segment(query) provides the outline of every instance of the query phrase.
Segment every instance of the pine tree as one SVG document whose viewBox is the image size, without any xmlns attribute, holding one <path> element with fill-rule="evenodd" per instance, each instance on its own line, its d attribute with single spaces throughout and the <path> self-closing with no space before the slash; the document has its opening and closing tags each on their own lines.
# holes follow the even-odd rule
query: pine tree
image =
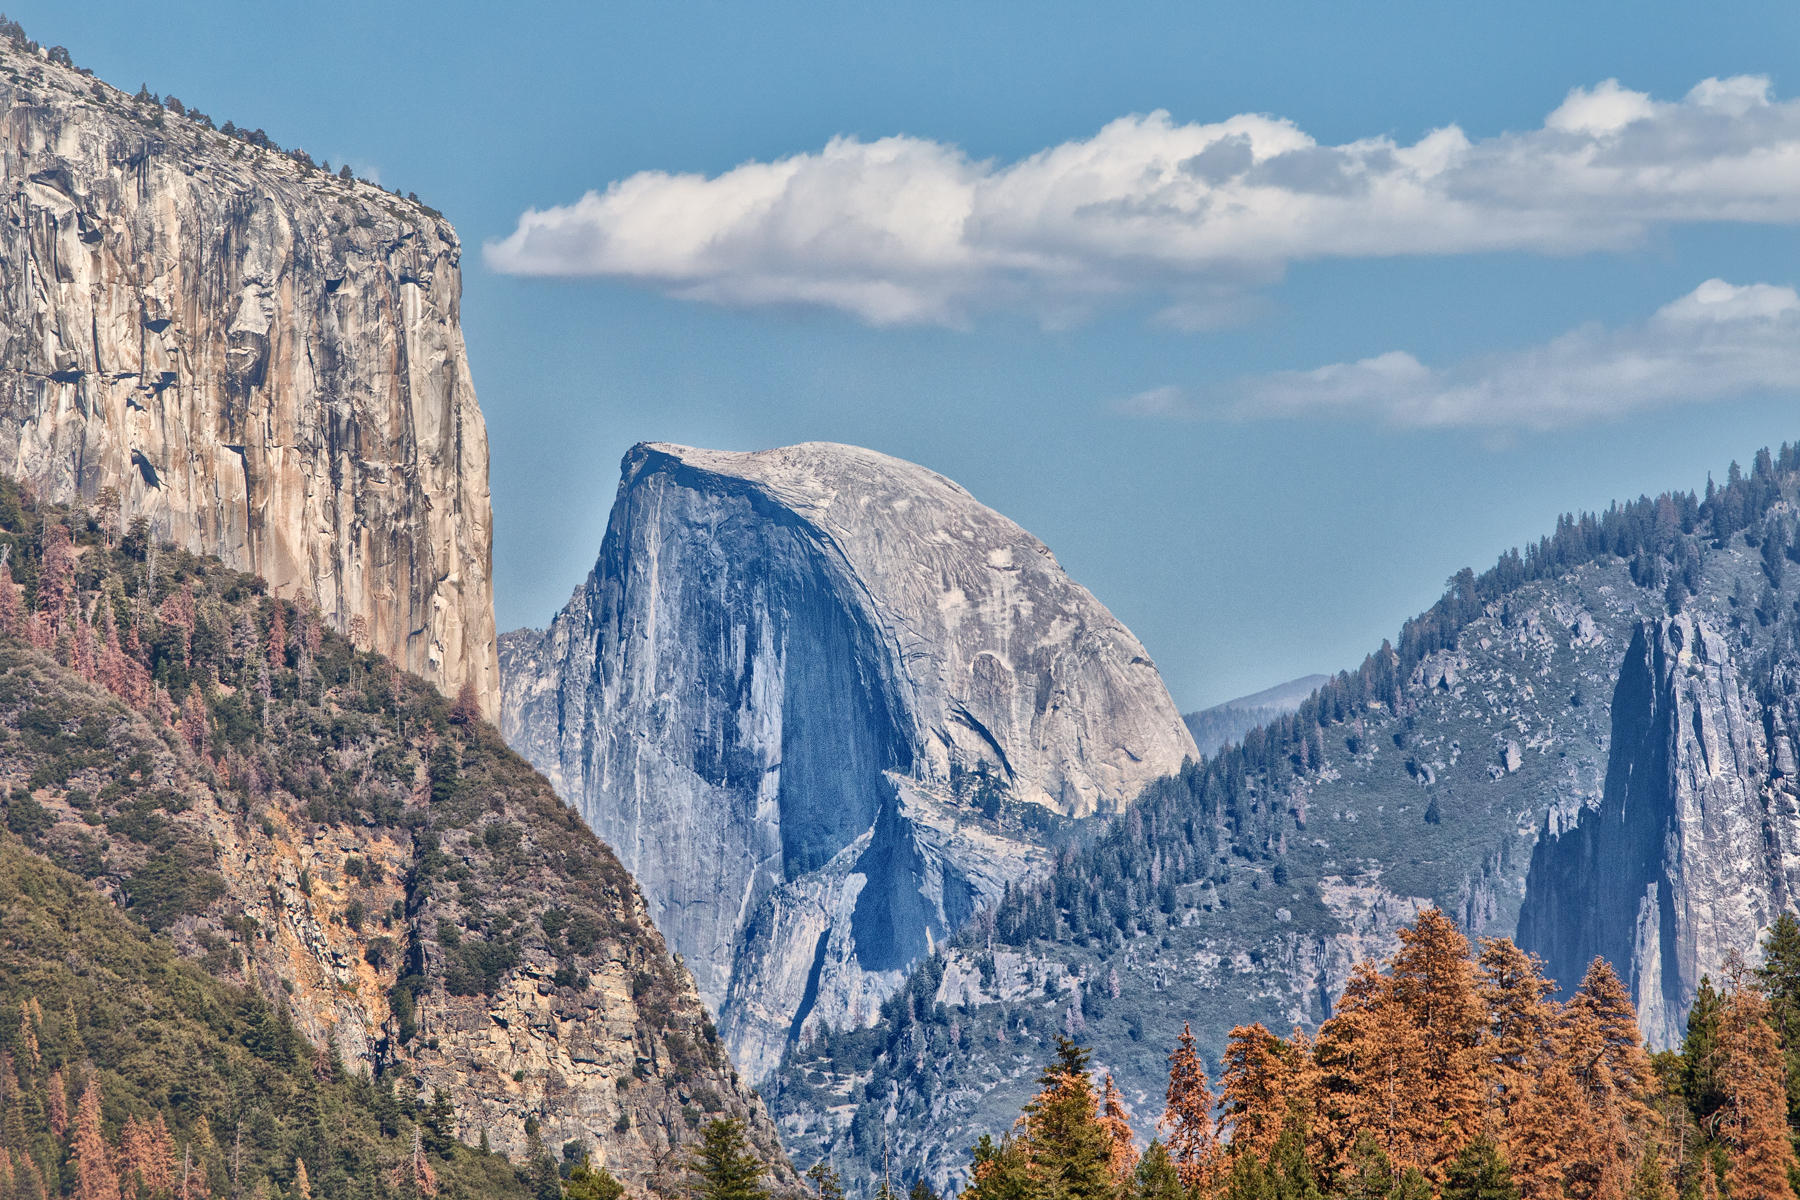
<svg viewBox="0 0 1800 1200">
<path fill-rule="evenodd" d="M 1345 1200 L 1387 1200 L 1395 1187 L 1396 1181 L 1390 1160 L 1370 1132 L 1362 1131 L 1356 1136 L 1346 1155 L 1345 1168 L 1340 1176 L 1340 1188 Z"/>
<path fill-rule="evenodd" d="M 1755 973 L 1769 1002 L 1771 1022 L 1779 1040 L 1786 1066 L 1789 1124 L 1800 1131 L 1800 923 L 1791 912 L 1783 911 L 1775 920 L 1763 942 L 1763 960 Z"/>
<path fill-rule="evenodd" d="M 1307 1154 L 1307 1138 L 1303 1119 L 1296 1114 L 1288 1119 L 1269 1156 L 1268 1176 L 1274 1200 L 1324 1200 L 1315 1172 Z"/>
<path fill-rule="evenodd" d="M 537 1200 L 561 1200 L 561 1178 L 557 1165 L 543 1142 L 535 1119 L 527 1119 L 525 1126 L 527 1138 L 526 1163 L 524 1169 L 524 1174 Z"/>
<path fill-rule="evenodd" d="M 162 1196 L 169 1192 L 174 1182 L 173 1148 L 160 1112 L 152 1122 L 141 1121 L 136 1118 L 129 1119 L 121 1130 L 118 1167 L 121 1189 L 128 1195 Z"/>
<path fill-rule="evenodd" d="M 1393 1020 L 1394 1012 L 1387 998 L 1387 982 L 1369 961 L 1356 963 L 1333 1015 L 1319 1028 L 1314 1057 L 1320 1073 L 1318 1119 L 1333 1149 L 1333 1162 L 1341 1168 L 1358 1140 L 1366 1137 L 1392 1169 L 1391 1157 L 1396 1147 L 1401 1063 L 1417 1057 L 1409 1048 L 1417 1039 L 1409 1025 Z"/>
<path fill-rule="evenodd" d="M 1690 1010 L 1681 1055 L 1684 1068 L 1683 1090 L 1697 1120 L 1707 1123 L 1722 1102 L 1722 1089 L 1719 1080 L 1720 1063 L 1719 1032 L 1723 1001 L 1709 978 L 1703 975 Z"/>
<path fill-rule="evenodd" d="M 1223 1124 L 1231 1131 L 1231 1151 L 1234 1158 L 1246 1155 L 1266 1157 L 1283 1131 L 1289 1107 L 1289 1068 L 1285 1044 L 1260 1024 L 1236 1027 L 1229 1033 L 1221 1082 L 1224 1106 Z"/>
<path fill-rule="evenodd" d="M 1442 910 L 1431 908 L 1422 911 L 1413 925 L 1400 931 L 1401 948 L 1392 963 L 1388 993 L 1403 1021 L 1417 1031 L 1417 1062 L 1402 1068 L 1402 1079 L 1410 1079 L 1409 1093 L 1397 1112 L 1399 1131 L 1408 1152 L 1395 1156 L 1418 1164 L 1431 1177 L 1441 1180 L 1448 1160 L 1480 1131 L 1482 1113 L 1479 1044 L 1486 1017 L 1476 992 L 1474 970 L 1468 940 Z"/>
<path fill-rule="evenodd" d="M 605 1167 L 594 1168 L 585 1153 L 580 1163 L 573 1168 L 563 1190 L 564 1200 L 622 1200 L 625 1188 Z"/>
<path fill-rule="evenodd" d="M 1644 1146 L 1637 1171 L 1634 1176 L 1630 1192 L 1630 1200 L 1676 1200 L 1676 1194 L 1663 1169 L 1662 1159 L 1656 1144 L 1652 1141 Z"/>
<path fill-rule="evenodd" d="M 1210 1189 L 1220 1175 L 1221 1157 L 1214 1117 L 1215 1099 L 1210 1089 L 1204 1068 L 1196 1052 L 1191 1028 L 1185 1021 L 1176 1048 L 1170 1055 L 1170 1068 L 1165 1111 L 1159 1125 L 1167 1136 L 1167 1153 L 1179 1172 L 1184 1186 L 1190 1189 Z"/>
<path fill-rule="evenodd" d="M 1057 1038 L 1057 1058 L 1039 1078 L 1040 1090 L 1024 1108 L 1025 1151 L 1032 1181 L 1043 1200 L 1110 1200 L 1117 1192 L 1112 1172 L 1113 1136 L 1099 1119 L 1098 1100 L 1088 1071 L 1089 1051 L 1067 1038 Z"/>
<path fill-rule="evenodd" d="M 1492 1140 L 1484 1135 L 1476 1138 L 1460 1150 L 1448 1163 L 1439 1200 L 1519 1200 L 1520 1194 L 1505 1160 Z"/>
<path fill-rule="evenodd" d="M 1183 1185 L 1181 1176 L 1165 1145 L 1159 1140 L 1153 1140 L 1137 1164 L 1130 1196 L 1134 1200 L 1185 1200 L 1190 1193 Z"/>
<path fill-rule="evenodd" d="M 703 1127 L 701 1142 L 689 1151 L 689 1171 L 696 1184 L 696 1194 L 702 1200 L 764 1200 L 766 1193 L 760 1182 L 765 1170 L 760 1160 L 751 1152 L 741 1124 L 736 1118 L 716 1118 Z"/>
<path fill-rule="evenodd" d="M 983 1135 L 973 1149 L 970 1187 L 963 1192 L 958 1200 L 1035 1200 L 1035 1192 L 1025 1151 L 1018 1139 L 1005 1135 L 997 1145 L 989 1135 Z"/>
<path fill-rule="evenodd" d="M 293 1191 L 298 1200 L 312 1200 L 312 1190 L 305 1162 L 296 1156 L 294 1167 L 294 1180 Z"/>
<path fill-rule="evenodd" d="M 806 1171 L 805 1178 L 811 1184 L 818 1200 L 844 1200 L 844 1192 L 839 1175 L 826 1160 L 820 1160 Z"/>
<path fill-rule="evenodd" d="M 1130 1122 L 1131 1116 L 1110 1072 L 1104 1078 L 1101 1096 L 1099 1121 L 1110 1141 L 1109 1169 L 1119 1190 L 1128 1189 L 1137 1164 L 1137 1154 Z"/>
<path fill-rule="evenodd" d="M 1789 1180 L 1797 1165 L 1786 1122 L 1786 1084 L 1776 1036 L 1769 1023 L 1769 1006 L 1758 989 L 1741 980 L 1725 995 L 1719 1028 L 1722 1063 L 1720 1078 L 1724 1100 L 1720 1110 L 1719 1132 L 1730 1148 L 1727 1187 L 1733 1200 L 1791 1200 Z"/>
<path fill-rule="evenodd" d="M 90 1080 L 83 1092 L 78 1105 L 72 1153 L 76 1166 L 75 1200 L 121 1200 L 118 1178 L 114 1171 L 112 1151 L 105 1138 L 102 1126 L 100 1086 L 97 1080 Z"/>
</svg>

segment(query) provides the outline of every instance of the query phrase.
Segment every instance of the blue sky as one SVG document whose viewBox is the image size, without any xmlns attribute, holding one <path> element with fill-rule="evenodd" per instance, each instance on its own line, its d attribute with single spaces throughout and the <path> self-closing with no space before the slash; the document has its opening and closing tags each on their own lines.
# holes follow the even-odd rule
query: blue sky
<svg viewBox="0 0 1800 1200">
<path fill-rule="evenodd" d="M 1451 572 L 1549 529 L 1557 512 L 1703 480 L 1763 444 L 1800 438 L 1795 166 L 1800 10 L 1793 6 L 1559 5 L 994 5 L 526 5 L 27 0 L 7 11 L 113 83 L 157 90 L 418 194 L 453 219 L 466 242 L 464 327 L 491 441 L 500 626 L 544 622 L 593 563 L 625 448 L 645 438 L 745 449 L 815 438 L 855 442 L 934 466 L 1033 531 L 1146 642 L 1184 708 L 1351 664 L 1434 598 Z M 784 170 L 778 222 L 732 219 Z M 1105 206 L 1088 200 L 1075 159 L 1110 171 Z M 1146 184 L 1136 154 L 1183 165 Z M 1443 126 L 1462 131 L 1443 170 Z M 516 238 L 527 209 L 552 215 Z M 1611 154 L 1603 179 L 1581 155 Z"/>
</svg>

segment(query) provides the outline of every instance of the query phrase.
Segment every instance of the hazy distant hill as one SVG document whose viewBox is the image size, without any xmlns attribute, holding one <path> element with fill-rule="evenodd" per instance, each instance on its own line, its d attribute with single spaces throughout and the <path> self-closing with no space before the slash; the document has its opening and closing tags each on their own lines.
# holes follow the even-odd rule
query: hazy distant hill
<svg viewBox="0 0 1800 1200">
<path fill-rule="evenodd" d="M 1225 746 L 1240 741 L 1249 731 L 1294 711 L 1330 677 L 1322 674 L 1312 674 L 1182 716 L 1202 755 L 1210 757 Z"/>
</svg>

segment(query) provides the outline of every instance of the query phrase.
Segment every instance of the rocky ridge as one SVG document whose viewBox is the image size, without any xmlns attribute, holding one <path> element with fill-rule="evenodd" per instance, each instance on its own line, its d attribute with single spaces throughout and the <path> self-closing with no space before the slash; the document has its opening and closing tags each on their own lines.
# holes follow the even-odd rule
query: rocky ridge
<svg viewBox="0 0 1800 1200">
<path fill-rule="evenodd" d="M 1800 661 L 1786 659 L 1766 669 L 1769 691 L 1760 699 L 1726 637 L 1687 613 L 1639 624 L 1626 651 L 1612 703 L 1612 733 L 1605 791 L 1599 806 L 1582 810 L 1573 825 L 1541 838 L 1532 858 L 1518 940 L 1541 955 L 1555 978 L 1574 978 L 1597 955 L 1619 965 L 1632 991 L 1646 1037 L 1655 1046 L 1676 1046 L 1684 1036 L 1687 1013 L 1702 977 L 1724 980 L 1730 955 L 1748 953 L 1780 912 L 1793 907 L 1800 878 L 1800 819 L 1793 748 L 1793 683 Z"/>
<path fill-rule="evenodd" d="M 709 1116 L 738 1116 L 781 1183 L 793 1180 L 761 1101 L 739 1081 L 688 976 L 670 956 L 632 880 L 611 853 L 475 712 L 327 630 L 312 609 L 266 596 L 262 581 L 165 545 L 151 573 L 149 546 L 134 537 L 113 545 L 98 519 L 22 504 L 16 486 L 0 486 L 0 814 L 35 853 L 79 875 L 220 979 L 274 999 L 301 1036 L 427 1103 L 441 1090 L 453 1106 L 455 1135 L 524 1161 L 533 1125 L 550 1147 L 576 1142 L 636 1191 L 678 1192 L 686 1147 Z M 72 525 L 76 536 L 68 556 L 58 531 Z M 24 613 L 14 570 L 36 610 Z"/>
<path fill-rule="evenodd" d="M 818 443 L 742 455 L 651 443 L 631 450 L 596 569 L 546 631 L 519 631 L 502 639 L 503 731 L 620 854 L 649 897 L 654 917 L 692 969 L 741 1067 L 760 1076 L 808 1028 L 863 1025 L 913 962 L 1044 860 L 1035 847 L 1058 820 L 1116 812 L 1145 785 L 1194 755 L 1193 744 L 1143 647 L 1084 589 L 1069 580 L 1043 544 L 936 473 L 864 449 Z"/>
<path fill-rule="evenodd" d="M 975 1138 L 1007 1128 L 1058 1033 L 1083 1040 L 1141 1116 L 1160 1110 L 1168 1050 L 1189 1020 L 1214 1071 L 1230 1025 L 1259 1020 L 1278 1031 L 1322 1021 L 1356 960 L 1393 952 L 1395 930 L 1427 903 L 1442 906 L 1472 935 L 1537 937 L 1529 912 L 1580 912 L 1608 935 L 1624 976 L 1648 981 L 1671 946 L 1682 970 L 1658 996 L 1639 988 L 1658 1045 L 1678 1031 L 1695 981 L 1725 949 L 1751 950 L 1761 925 L 1789 896 L 1795 678 L 1800 660 L 1796 512 L 1800 454 L 1787 447 L 1706 500 L 1681 494 L 1576 521 L 1485 575 L 1458 574 L 1443 601 L 1355 672 L 1337 677 L 1298 711 L 1174 779 L 1157 784 L 1036 887 L 1014 894 L 915 971 L 869 1030 L 827 1032 L 789 1052 L 769 1091 L 797 1162 L 828 1152 L 840 1168 L 877 1162 L 883 1150 L 940 1187 L 955 1186 Z M 1555 862 L 1587 844 L 1608 864 L 1631 859 L 1604 817 L 1612 796 L 1651 795 L 1649 779 L 1620 784 L 1632 772 L 1663 781 L 1651 828 L 1671 813 L 1666 833 L 1613 900 L 1569 891 L 1576 868 L 1551 873 L 1534 867 L 1534 853 Z M 1661 674 L 1675 693 L 1628 720 L 1671 740 L 1662 766 L 1615 746 L 1619 695 L 1648 643 L 1684 628 L 1682 667 Z M 1653 878 L 1692 913 L 1638 939 L 1643 888 Z M 1539 941 L 1561 975 L 1586 965 L 1586 946 L 1563 953 Z"/>
<path fill-rule="evenodd" d="M 489 717 L 498 713 L 486 437 L 459 328 L 461 246 L 449 224 L 423 206 L 206 127 L 0 38 L 0 468 L 54 501 L 104 502 L 105 520 L 121 527 L 143 515 L 159 537 L 263 576 L 282 594 L 307 598 L 339 629 L 453 693 L 469 683 Z"/>
</svg>

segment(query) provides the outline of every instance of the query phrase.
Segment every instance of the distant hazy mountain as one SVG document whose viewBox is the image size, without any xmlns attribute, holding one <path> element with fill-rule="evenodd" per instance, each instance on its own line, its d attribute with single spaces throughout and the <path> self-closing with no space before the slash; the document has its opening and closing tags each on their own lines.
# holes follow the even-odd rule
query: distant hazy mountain
<svg viewBox="0 0 1800 1200">
<path fill-rule="evenodd" d="M 1226 745 L 1239 741 L 1249 731 L 1294 711 L 1330 677 L 1322 674 L 1311 674 L 1183 716 L 1184 721 L 1202 754 L 1211 757 Z"/>
</svg>

